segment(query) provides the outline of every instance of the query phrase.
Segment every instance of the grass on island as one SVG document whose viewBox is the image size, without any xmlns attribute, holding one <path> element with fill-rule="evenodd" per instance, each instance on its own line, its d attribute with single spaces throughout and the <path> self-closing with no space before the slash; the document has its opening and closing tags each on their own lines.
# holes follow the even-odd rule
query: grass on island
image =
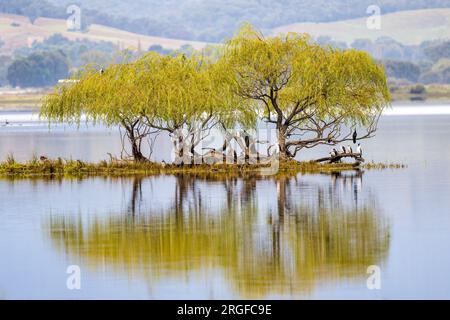
<svg viewBox="0 0 450 320">
<path fill-rule="evenodd" d="M 245 164 L 241 165 L 235 164 L 221 164 L 177 165 L 173 164 L 163 165 L 159 163 L 151 162 L 117 161 L 101 161 L 97 163 L 90 163 L 77 160 L 67 160 L 60 158 L 53 160 L 40 160 L 36 157 L 29 161 L 22 163 L 17 162 L 12 155 L 9 155 L 6 161 L 0 163 L 0 177 L 21 177 L 25 178 L 34 177 L 78 177 L 101 176 L 131 176 L 135 175 L 146 176 L 165 174 L 188 174 L 210 176 L 222 176 L 226 177 L 233 176 L 256 176 L 261 175 L 261 170 L 269 167 L 268 165 L 256 164 Z M 279 168 L 274 175 L 281 175 L 303 173 L 328 173 L 360 169 L 372 169 L 405 168 L 406 166 L 402 164 L 382 164 L 370 163 L 365 165 L 361 165 L 357 163 L 335 163 L 331 164 L 311 162 L 299 162 L 294 160 L 284 161 L 279 163 Z"/>
</svg>

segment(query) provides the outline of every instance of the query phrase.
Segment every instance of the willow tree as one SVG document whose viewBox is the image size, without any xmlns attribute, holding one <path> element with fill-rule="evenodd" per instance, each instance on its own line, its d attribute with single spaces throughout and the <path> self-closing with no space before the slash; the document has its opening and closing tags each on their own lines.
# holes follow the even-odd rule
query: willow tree
<svg viewBox="0 0 450 320">
<path fill-rule="evenodd" d="M 76 80 L 61 85 L 55 88 L 54 92 L 45 98 L 41 112 L 41 116 L 53 121 L 62 121 L 79 123 L 84 115 L 87 121 L 100 122 L 108 126 L 118 126 L 126 131 L 122 138 L 127 138 L 130 145 L 133 158 L 137 161 L 147 160 L 142 151 L 142 142 L 148 138 L 151 134 L 162 131 L 167 131 L 175 143 L 177 157 L 183 158 L 183 152 L 188 146 L 187 142 L 188 138 L 193 138 L 188 151 L 193 151 L 194 146 L 198 144 L 200 132 L 213 126 L 213 105 L 211 101 L 211 87 L 205 67 L 197 57 L 187 58 L 181 55 L 175 56 L 163 56 L 156 53 L 149 53 L 135 61 L 128 63 L 113 64 L 100 72 L 94 68 L 88 66 L 78 76 Z"/>
<path fill-rule="evenodd" d="M 226 64 L 223 59 L 219 59 L 209 66 L 209 75 L 214 91 L 214 98 L 216 117 L 218 121 L 218 127 L 221 131 L 224 139 L 221 151 L 223 158 L 223 162 L 232 162 L 236 163 L 238 160 L 237 149 L 232 145 L 235 140 L 245 156 L 245 162 L 249 162 L 251 153 L 251 147 L 255 139 L 248 132 L 256 128 L 258 119 L 258 113 L 253 101 L 243 99 L 235 93 L 238 88 L 236 82 L 231 80 L 227 62 Z M 219 54 L 224 54 L 222 49 Z"/>
<path fill-rule="evenodd" d="M 40 115 L 52 121 L 73 123 L 80 124 L 81 118 L 85 117 L 86 121 L 91 121 L 95 124 L 100 122 L 107 126 L 119 126 L 124 129 L 123 141 L 126 137 L 131 147 L 132 158 L 137 161 L 143 161 L 147 159 L 142 152 L 142 143 L 152 132 L 145 122 L 145 118 L 142 116 L 146 101 L 138 99 L 140 89 L 139 85 L 140 73 L 136 63 L 111 64 L 106 70 L 99 70 L 89 65 L 77 75 L 76 79 L 68 83 L 64 83 L 56 87 L 53 92 L 44 98 Z"/>
<path fill-rule="evenodd" d="M 141 112 L 147 126 L 153 129 L 167 132 L 173 141 L 175 152 L 175 163 L 192 163 L 199 154 L 195 149 L 215 125 L 217 120 L 215 109 L 217 105 L 209 70 L 209 63 L 201 57 L 195 55 L 188 57 L 182 55 L 161 57 L 158 64 L 153 64 L 154 56 L 150 54 L 143 57 L 137 62 L 140 70 L 146 70 L 139 75 L 139 99 L 145 102 L 145 106 Z"/>
<path fill-rule="evenodd" d="M 344 51 L 320 46 L 310 41 L 309 36 L 292 33 L 285 36 L 267 38 L 247 24 L 227 44 L 225 53 L 222 57 L 237 88 L 236 93 L 239 97 L 256 102 L 256 107 L 264 116 L 264 120 L 276 126 L 281 157 L 294 157 L 301 148 L 310 148 L 321 144 L 334 145 L 351 139 L 351 133 L 356 126 L 364 127 L 364 133 L 359 135 L 357 139 L 373 137 L 379 116 L 390 100 L 384 69 L 375 63 L 368 54 L 354 50 Z"/>
<path fill-rule="evenodd" d="M 138 80 L 141 93 L 140 99 L 146 103 L 142 114 L 150 128 L 167 132 L 172 139 L 175 151 L 175 162 L 179 164 L 196 163 L 202 162 L 202 152 L 198 148 L 202 142 L 218 124 L 234 126 L 238 123 L 248 125 L 256 123 L 256 115 L 241 103 L 242 99 L 237 99 L 230 88 L 229 83 L 222 81 L 223 70 L 221 65 L 214 62 L 202 55 L 196 54 L 189 57 L 182 55 L 163 57 L 158 65 L 153 64 L 151 70 L 142 73 Z M 148 70 L 146 66 L 152 59 L 152 55 L 141 58 L 137 63 L 141 65 L 140 70 Z"/>
</svg>

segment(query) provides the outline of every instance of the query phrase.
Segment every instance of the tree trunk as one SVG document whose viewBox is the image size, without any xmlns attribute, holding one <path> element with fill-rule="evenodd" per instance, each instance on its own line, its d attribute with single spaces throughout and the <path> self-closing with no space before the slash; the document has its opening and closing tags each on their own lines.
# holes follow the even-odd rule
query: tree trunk
<svg viewBox="0 0 450 320">
<path fill-rule="evenodd" d="M 247 133 L 244 134 L 246 134 L 244 139 L 245 143 L 245 163 L 247 164 L 249 163 L 250 155 L 250 139 Z"/>
<path fill-rule="evenodd" d="M 222 148 L 223 164 L 226 164 L 227 162 L 227 156 L 226 152 L 227 148 L 227 141 L 225 138 Z"/>
<path fill-rule="evenodd" d="M 178 139 L 178 156 L 181 161 L 179 164 L 179 165 L 183 166 L 184 164 L 184 158 L 183 160 L 184 154 L 184 140 L 182 136 L 180 135 Z"/>
<path fill-rule="evenodd" d="M 314 162 L 325 162 L 334 163 L 338 162 L 343 158 L 344 158 L 348 157 L 353 158 L 358 162 L 365 162 L 364 158 L 362 158 L 361 154 L 357 153 L 347 153 L 345 154 L 340 154 L 333 156 L 321 158 L 313 161 Z"/>
<path fill-rule="evenodd" d="M 132 155 L 134 160 L 139 162 L 147 160 L 145 156 L 142 153 L 139 146 L 139 142 L 137 138 L 135 137 L 134 130 L 132 129 L 127 129 L 130 142 L 132 150 Z"/>
<path fill-rule="evenodd" d="M 194 165 L 195 163 L 195 139 L 194 135 L 192 135 L 191 140 L 190 153 L 191 151 L 191 165 Z"/>
<path fill-rule="evenodd" d="M 280 150 L 279 154 L 280 160 L 286 160 L 288 157 L 289 153 L 286 147 L 286 130 L 283 128 L 278 128 L 278 138 L 279 150 Z"/>
</svg>

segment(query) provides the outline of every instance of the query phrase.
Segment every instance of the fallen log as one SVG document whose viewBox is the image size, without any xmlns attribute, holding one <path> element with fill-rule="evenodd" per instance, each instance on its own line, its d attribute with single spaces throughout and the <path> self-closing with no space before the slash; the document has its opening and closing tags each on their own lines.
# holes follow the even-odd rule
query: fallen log
<svg viewBox="0 0 450 320">
<path fill-rule="evenodd" d="M 361 154 L 357 153 L 343 153 L 333 156 L 326 157 L 311 161 L 314 162 L 324 162 L 329 161 L 329 163 L 335 163 L 340 161 L 341 159 L 346 158 L 354 158 L 358 163 L 361 162 L 365 162 L 364 158 L 362 158 Z"/>
</svg>

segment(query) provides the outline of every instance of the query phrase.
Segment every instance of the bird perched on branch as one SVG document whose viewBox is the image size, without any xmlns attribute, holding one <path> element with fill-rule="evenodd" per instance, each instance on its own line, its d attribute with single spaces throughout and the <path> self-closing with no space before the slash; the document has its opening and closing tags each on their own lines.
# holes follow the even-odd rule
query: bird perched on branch
<svg viewBox="0 0 450 320">
<path fill-rule="evenodd" d="M 358 143 L 357 152 L 361 157 L 362 155 L 362 149 L 360 143 Z"/>
<path fill-rule="evenodd" d="M 338 151 L 334 148 L 333 149 L 334 155 L 337 156 L 338 155 Z"/>
<path fill-rule="evenodd" d="M 341 149 L 344 154 L 346 153 L 346 149 L 345 146 L 341 146 Z"/>
<path fill-rule="evenodd" d="M 333 157 L 337 156 L 338 155 L 338 151 L 334 148 L 333 148 L 330 153 L 330 156 Z"/>
<path fill-rule="evenodd" d="M 350 154 L 354 152 L 353 151 L 350 145 L 348 145 L 347 148 L 347 150 Z"/>
<path fill-rule="evenodd" d="M 357 137 L 357 133 L 356 128 L 353 133 L 352 139 L 353 137 L 353 143 L 355 144 L 357 140 L 356 141 Z"/>
</svg>

